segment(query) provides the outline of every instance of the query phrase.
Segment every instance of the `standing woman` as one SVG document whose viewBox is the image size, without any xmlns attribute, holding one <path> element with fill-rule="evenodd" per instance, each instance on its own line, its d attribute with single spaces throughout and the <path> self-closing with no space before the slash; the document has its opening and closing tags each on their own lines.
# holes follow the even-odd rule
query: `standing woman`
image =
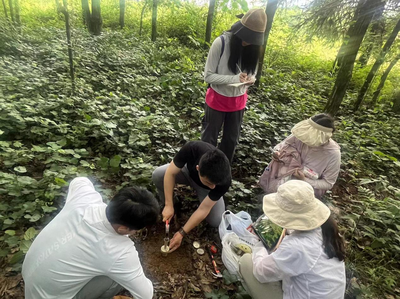
<svg viewBox="0 0 400 299">
<path fill-rule="evenodd" d="M 263 9 L 251 9 L 244 15 L 242 19 L 234 24 L 229 31 L 225 32 L 213 42 L 208 55 L 204 73 L 205 80 L 209 85 L 206 95 L 205 115 L 202 124 L 202 140 L 216 146 L 220 130 L 223 124 L 223 133 L 221 143 L 219 147 L 225 154 L 231 162 L 232 161 L 235 149 L 238 143 L 241 125 L 247 100 L 247 88 L 255 82 L 255 78 L 261 47 L 264 41 L 264 33 L 267 21 L 267 17 Z M 245 83 L 238 86 L 237 83 Z"/>
</svg>

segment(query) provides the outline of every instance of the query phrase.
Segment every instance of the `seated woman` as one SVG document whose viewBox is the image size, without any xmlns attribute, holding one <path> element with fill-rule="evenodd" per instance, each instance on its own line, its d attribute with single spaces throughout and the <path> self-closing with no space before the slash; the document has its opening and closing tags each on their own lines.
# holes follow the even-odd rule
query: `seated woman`
<svg viewBox="0 0 400 299">
<path fill-rule="evenodd" d="M 264 196 L 263 203 L 263 209 L 266 216 L 274 223 L 289 230 L 293 230 L 290 235 L 285 237 L 275 252 L 269 254 L 261 242 L 254 247 L 252 255 L 246 254 L 241 258 L 239 267 L 240 273 L 244 280 L 246 289 L 253 298 L 274 299 L 300 299 L 304 298 L 313 299 L 335 299 L 344 298 L 345 289 L 344 240 L 339 234 L 337 225 L 330 214 L 330 209 L 314 197 L 313 188 L 306 182 L 299 180 L 291 180 L 279 186 L 278 192 Z M 276 282 L 283 280 L 283 290 L 278 288 Z"/>
<path fill-rule="evenodd" d="M 333 118 L 326 114 L 318 114 L 295 125 L 291 130 L 292 134 L 280 143 L 274 149 L 273 160 L 264 172 L 260 179 L 260 184 L 266 193 L 276 192 L 278 186 L 289 179 L 291 175 L 296 178 L 308 182 L 314 189 L 316 197 L 320 199 L 326 191 L 331 189 L 336 182 L 340 169 L 341 158 L 340 147 L 331 137 L 335 130 Z"/>
</svg>

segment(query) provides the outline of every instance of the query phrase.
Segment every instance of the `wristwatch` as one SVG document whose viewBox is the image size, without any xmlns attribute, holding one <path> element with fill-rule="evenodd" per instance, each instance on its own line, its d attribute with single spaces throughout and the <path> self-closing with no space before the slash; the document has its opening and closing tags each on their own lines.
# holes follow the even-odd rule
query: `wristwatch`
<svg viewBox="0 0 400 299">
<path fill-rule="evenodd" d="M 183 227 L 181 229 L 180 227 L 179 233 L 183 236 L 181 237 L 186 237 L 187 235 L 188 234 L 184 231 Z"/>
</svg>

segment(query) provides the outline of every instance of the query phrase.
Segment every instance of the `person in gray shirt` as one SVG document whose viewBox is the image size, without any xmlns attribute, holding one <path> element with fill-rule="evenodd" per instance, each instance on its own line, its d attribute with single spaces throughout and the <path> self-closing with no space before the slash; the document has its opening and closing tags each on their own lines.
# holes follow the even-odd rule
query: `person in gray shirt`
<svg viewBox="0 0 400 299">
<path fill-rule="evenodd" d="M 201 140 L 216 146 L 219 133 L 223 124 L 223 135 L 219 149 L 224 152 L 228 159 L 232 161 L 235 149 L 238 144 L 240 129 L 247 100 L 247 88 L 255 82 L 255 77 L 261 47 L 264 41 L 264 33 L 266 26 L 267 18 L 263 9 L 252 9 L 245 14 L 240 21 L 236 22 L 229 31 L 225 32 L 213 42 L 208 55 L 204 73 L 204 79 L 209 85 L 206 95 L 205 114 L 202 123 L 202 133 Z"/>
</svg>

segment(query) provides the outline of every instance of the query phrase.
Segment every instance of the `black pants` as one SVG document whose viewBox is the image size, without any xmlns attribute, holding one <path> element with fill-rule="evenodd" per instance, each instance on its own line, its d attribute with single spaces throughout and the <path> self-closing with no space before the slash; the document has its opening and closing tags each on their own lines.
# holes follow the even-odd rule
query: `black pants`
<svg viewBox="0 0 400 299">
<path fill-rule="evenodd" d="M 211 108 L 205 103 L 205 115 L 202 122 L 202 131 L 201 140 L 211 144 L 217 147 L 218 136 L 223 124 L 223 133 L 221 142 L 219 146 L 219 149 L 224 152 L 228 159 L 232 161 L 234 155 L 235 149 L 239 141 L 240 131 L 244 113 L 244 109 L 238 111 L 232 112 L 223 112 L 215 110 Z"/>
</svg>

